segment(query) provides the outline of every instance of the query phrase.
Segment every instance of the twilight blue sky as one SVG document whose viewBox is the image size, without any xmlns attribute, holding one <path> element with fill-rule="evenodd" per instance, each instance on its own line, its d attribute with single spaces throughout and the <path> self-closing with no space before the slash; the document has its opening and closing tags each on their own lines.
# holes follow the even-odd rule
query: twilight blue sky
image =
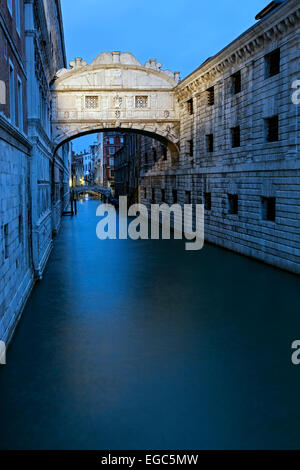
<svg viewBox="0 0 300 470">
<path fill-rule="evenodd" d="M 101 52 L 119 50 L 123 52 L 127 51 L 133 53 L 143 65 L 149 58 L 155 58 L 163 64 L 163 68 L 181 72 L 181 79 L 189 74 L 207 58 L 215 54 L 239 35 L 255 23 L 255 15 L 268 4 L 270 0 L 184 0 L 116 0 L 112 1 L 94 0 L 61 0 L 63 13 L 65 36 L 68 62 L 76 56 L 80 56 L 89 63 Z M 73 141 L 76 152 L 87 146 L 95 140 L 95 134 Z"/>
</svg>

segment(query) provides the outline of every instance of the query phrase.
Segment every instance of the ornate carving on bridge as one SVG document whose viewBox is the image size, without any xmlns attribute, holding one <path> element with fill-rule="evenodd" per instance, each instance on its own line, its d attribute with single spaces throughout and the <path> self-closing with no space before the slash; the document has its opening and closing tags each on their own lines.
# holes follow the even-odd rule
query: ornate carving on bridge
<svg viewBox="0 0 300 470">
<path fill-rule="evenodd" d="M 53 131 L 54 143 L 56 147 L 62 143 L 85 133 L 98 131 L 119 129 L 126 131 L 127 129 L 132 131 L 143 132 L 164 137 L 175 145 L 179 142 L 180 132 L 180 128 L 179 124 L 171 122 L 167 123 L 161 122 L 154 122 L 149 123 L 140 121 L 135 123 L 129 122 L 122 122 L 118 119 L 112 121 L 95 123 L 87 123 L 79 127 L 76 123 L 67 126 L 63 125 L 58 125 L 53 127 Z"/>
<path fill-rule="evenodd" d="M 130 65 L 134 65 L 141 66 L 141 63 L 132 54 L 127 52 L 123 53 L 120 53 L 119 51 L 115 51 L 111 53 L 109 52 L 104 52 L 97 56 L 97 58 L 92 61 L 91 65 L 104 65 L 115 64 Z"/>
<path fill-rule="evenodd" d="M 115 108 L 120 108 L 122 104 L 123 99 L 118 95 L 116 95 L 113 99 L 113 103 Z"/>
<path fill-rule="evenodd" d="M 76 57 L 75 60 L 70 62 L 69 64 L 72 69 L 77 69 L 83 67 L 87 65 L 87 62 L 82 59 L 83 58 Z"/>
<path fill-rule="evenodd" d="M 118 51 L 111 52 L 104 52 L 97 56 L 97 58 L 92 61 L 90 65 L 84 60 L 80 57 L 77 57 L 69 63 L 71 69 L 64 68 L 60 70 L 56 73 L 56 78 L 62 77 L 65 73 L 73 71 L 77 71 L 82 69 L 85 67 L 93 67 L 98 66 L 103 67 L 111 65 L 116 66 L 118 65 L 123 66 L 132 66 L 149 69 L 166 75 L 173 80 L 175 84 L 179 83 L 180 79 L 180 73 L 162 69 L 162 63 L 157 61 L 156 59 L 151 59 L 144 64 L 144 67 L 135 56 L 130 53 L 126 52 L 122 53 Z"/>
</svg>

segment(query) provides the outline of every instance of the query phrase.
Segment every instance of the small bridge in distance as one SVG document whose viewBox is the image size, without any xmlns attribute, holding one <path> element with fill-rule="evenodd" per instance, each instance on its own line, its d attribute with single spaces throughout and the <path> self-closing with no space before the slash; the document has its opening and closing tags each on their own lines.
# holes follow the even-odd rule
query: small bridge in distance
<svg viewBox="0 0 300 470">
<path fill-rule="evenodd" d="M 62 213 L 63 216 L 73 216 L 77 214 L 77 200 L 79 195 L 84 193 L 84 194 L 88 193 L 92 196 L 103 196 L 105 201 L 109 199 L 112 194 L 111 188 L 103 187 L 95 185 L 91 186 L 84 185 L 82 186 L 77 186 L 70 188 L 70 210 L 67 210 Z"/>
<path fill-rule="evenodd" d="M 97 196 L 101 195 L 106 197 L 107 199 L 110 195 L 111 197 L 112 192 L 111 188 L 94 185 L 82 185 L 84 186 L 80 186 L 72 187 L 70 190 L 71 196 L 72 198 L 72 192 L 74 196 L 76 196 L 82 193 L 88 193 L 92 195 L 97 195 Z"/>
</svg>

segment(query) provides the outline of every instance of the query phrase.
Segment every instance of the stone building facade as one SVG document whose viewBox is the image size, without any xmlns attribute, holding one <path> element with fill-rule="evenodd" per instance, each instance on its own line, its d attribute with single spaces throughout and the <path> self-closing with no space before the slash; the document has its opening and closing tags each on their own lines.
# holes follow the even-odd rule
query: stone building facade
<svg viewBox="0 0 300 470">
<path fill-rule="evenodd" d="M 117 197 L 121 195 L 127 195 L 130 203 L 134 203 L 142 197 L 147 200 L 147 188 L 143 187 L 143 196 L 139 192 L 141 183 L 140 178 L 140 174 L 145 174 L 158 164 L 165 170 L 167 166 L 168 149 L 167 140 L 149 137 L 136 133 L 124 133 L 124 145 L 115 155 L 115 193 Z"/>
<path fill-rule="evenodd" d="M 180 137 L 179 162 L 172 163 L 169 157 L 162 156 L 147 169 L 142 168 L 140 182 L 141 202 L 147 203 L 151 201 L 173 203 L 203 203 L 205 207 L 205 237 L 207 241 L 300 274 L 300 133 L 298 105 L 292 103 L 292 83 L 300 77 L 300 6 L 298 0 L 289 0 L 276 5 L 275 9 L 259 16 L 261 20 L 178 84 L 175 90 L 179 105 L 180 119 Z M 152 142 L 144 137 L 146 148 L 142 153 L 142 162 L 151 155 Z"/>
<path fill-rule="evenodd" d="M 95 142 L 95 143 L 89 145 L 88 150 L 84 150 L 81 154 L 75 154 L 74 157 L 75 159 L 81 155 L 83 164 L 83 177 L 85 184 L 94 184 L 97 177 L 97 163 L 99 156 L 99 144 Z"/>
<path fill-rule="evenodd" d="M 30 243 L 27 234 L 30 229 L 31 200 L 29 192 L 31 143 L 28 138 L 27 131 L 27 95 L 26 91 L 27 82 L 25 44 L 25 23 L 23 1 L 5 1 L 1 3 L 0 18 L 0 83 L 1 89 L 0 114 L 0 232 L 0 339 L 5 341 L 12 330 L 17 317 L 26 300 L 32 284 L 32 274 L 30 254 Z"/>
<path fill-rule="evenodd" d="M 71 172 L 72 176 L 72 186 L 74 187 L 84 185 L 84 154 L 82 153 L 78 154 L 74 152 L 72 152 L 72 159 L 71 168 L 72 168 Z"/>
<path fill-rule="evenodd" d="M 104 185 L 103 181 L 104 173 L 103 169 L 104 157 L 104 144 L 103 133 L 101 132 L 97 134 L 97 142 L 98 148 L 97 157 L 95 163 L 95 184 L 100 186 Z"/>
<path fill-rule="evenodd" d="M 115 154 L 114 159 L 115 181 L 115 196 L 118 197 L 123 195 L 127 195 L 130 202 L 134 202 L 138 200 L 139 196 L 138 197 L 139 178 L 141 166 L 141 161 L 140 157 L 141 153 L 141 142 L 142 136 L 135 133 L 126 133 L 123 137 L 124 145 Z"/>
<path fill-rule="evenodd" d="M 54 155 L 55 148 L 51 134 L 51 96 L 49 86 L 57 69 L 65 64 L 64 42 L 59 1 L 25 0 L 2 0 L 0 11 L 0 213 L 0 340 L 8 343 L 35 280 L 41 276 L 52 246 L 52 232 L 58 229 L 63 208 L 68 201 L 69 151 L 67 145 Z"/>
<path fill-rule="evenodd" d="M 33 257 L 35 273 L 37 277 L 41 276 L 52 248 L 52 233 L 56 233 L 59 227 L 62 213 L 68 200 L 69 178 L 71 159 L 69 144 L 63 146 L 56 152 L 53 144 L 51 123 L 52 113 L 52 99 L 50 87 L 57 70 L 66 64 L 62 18 L 59 1 L 41 1 L 25 0 L 26 28 L 26 53 L 28 88 L 28 136 L 32 143 L 31 160 L 32 225 Z"/>
<path fill-rule="evenodd" d="M 104 132 L 103 135 L 103 185 L 105 186 L 112 187 L 114 190 L 115 184 L 115 153 L 123 146 L 124 142 L 124 138 L 122 133 L 116 132 Z"/>
</svg>

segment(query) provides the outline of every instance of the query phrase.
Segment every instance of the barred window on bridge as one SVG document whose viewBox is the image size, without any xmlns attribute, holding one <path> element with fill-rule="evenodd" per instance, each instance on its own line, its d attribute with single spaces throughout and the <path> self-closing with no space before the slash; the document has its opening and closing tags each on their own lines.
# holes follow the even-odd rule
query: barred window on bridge
<svg viewBox="0 0 300 470">
<path fill-rule="evenodd" d="M 148 106 L 148 96 L 136 96 L 135 99 L 135 107 L 138 108 L 147 108 Z"/>
<path fill-rule="evenodd" d="M 86 96 L 85 99 L 85 107 L 88 109 L 94 109 L 98 108 L 99 98 L 98 96 Z"/>
</svg>

